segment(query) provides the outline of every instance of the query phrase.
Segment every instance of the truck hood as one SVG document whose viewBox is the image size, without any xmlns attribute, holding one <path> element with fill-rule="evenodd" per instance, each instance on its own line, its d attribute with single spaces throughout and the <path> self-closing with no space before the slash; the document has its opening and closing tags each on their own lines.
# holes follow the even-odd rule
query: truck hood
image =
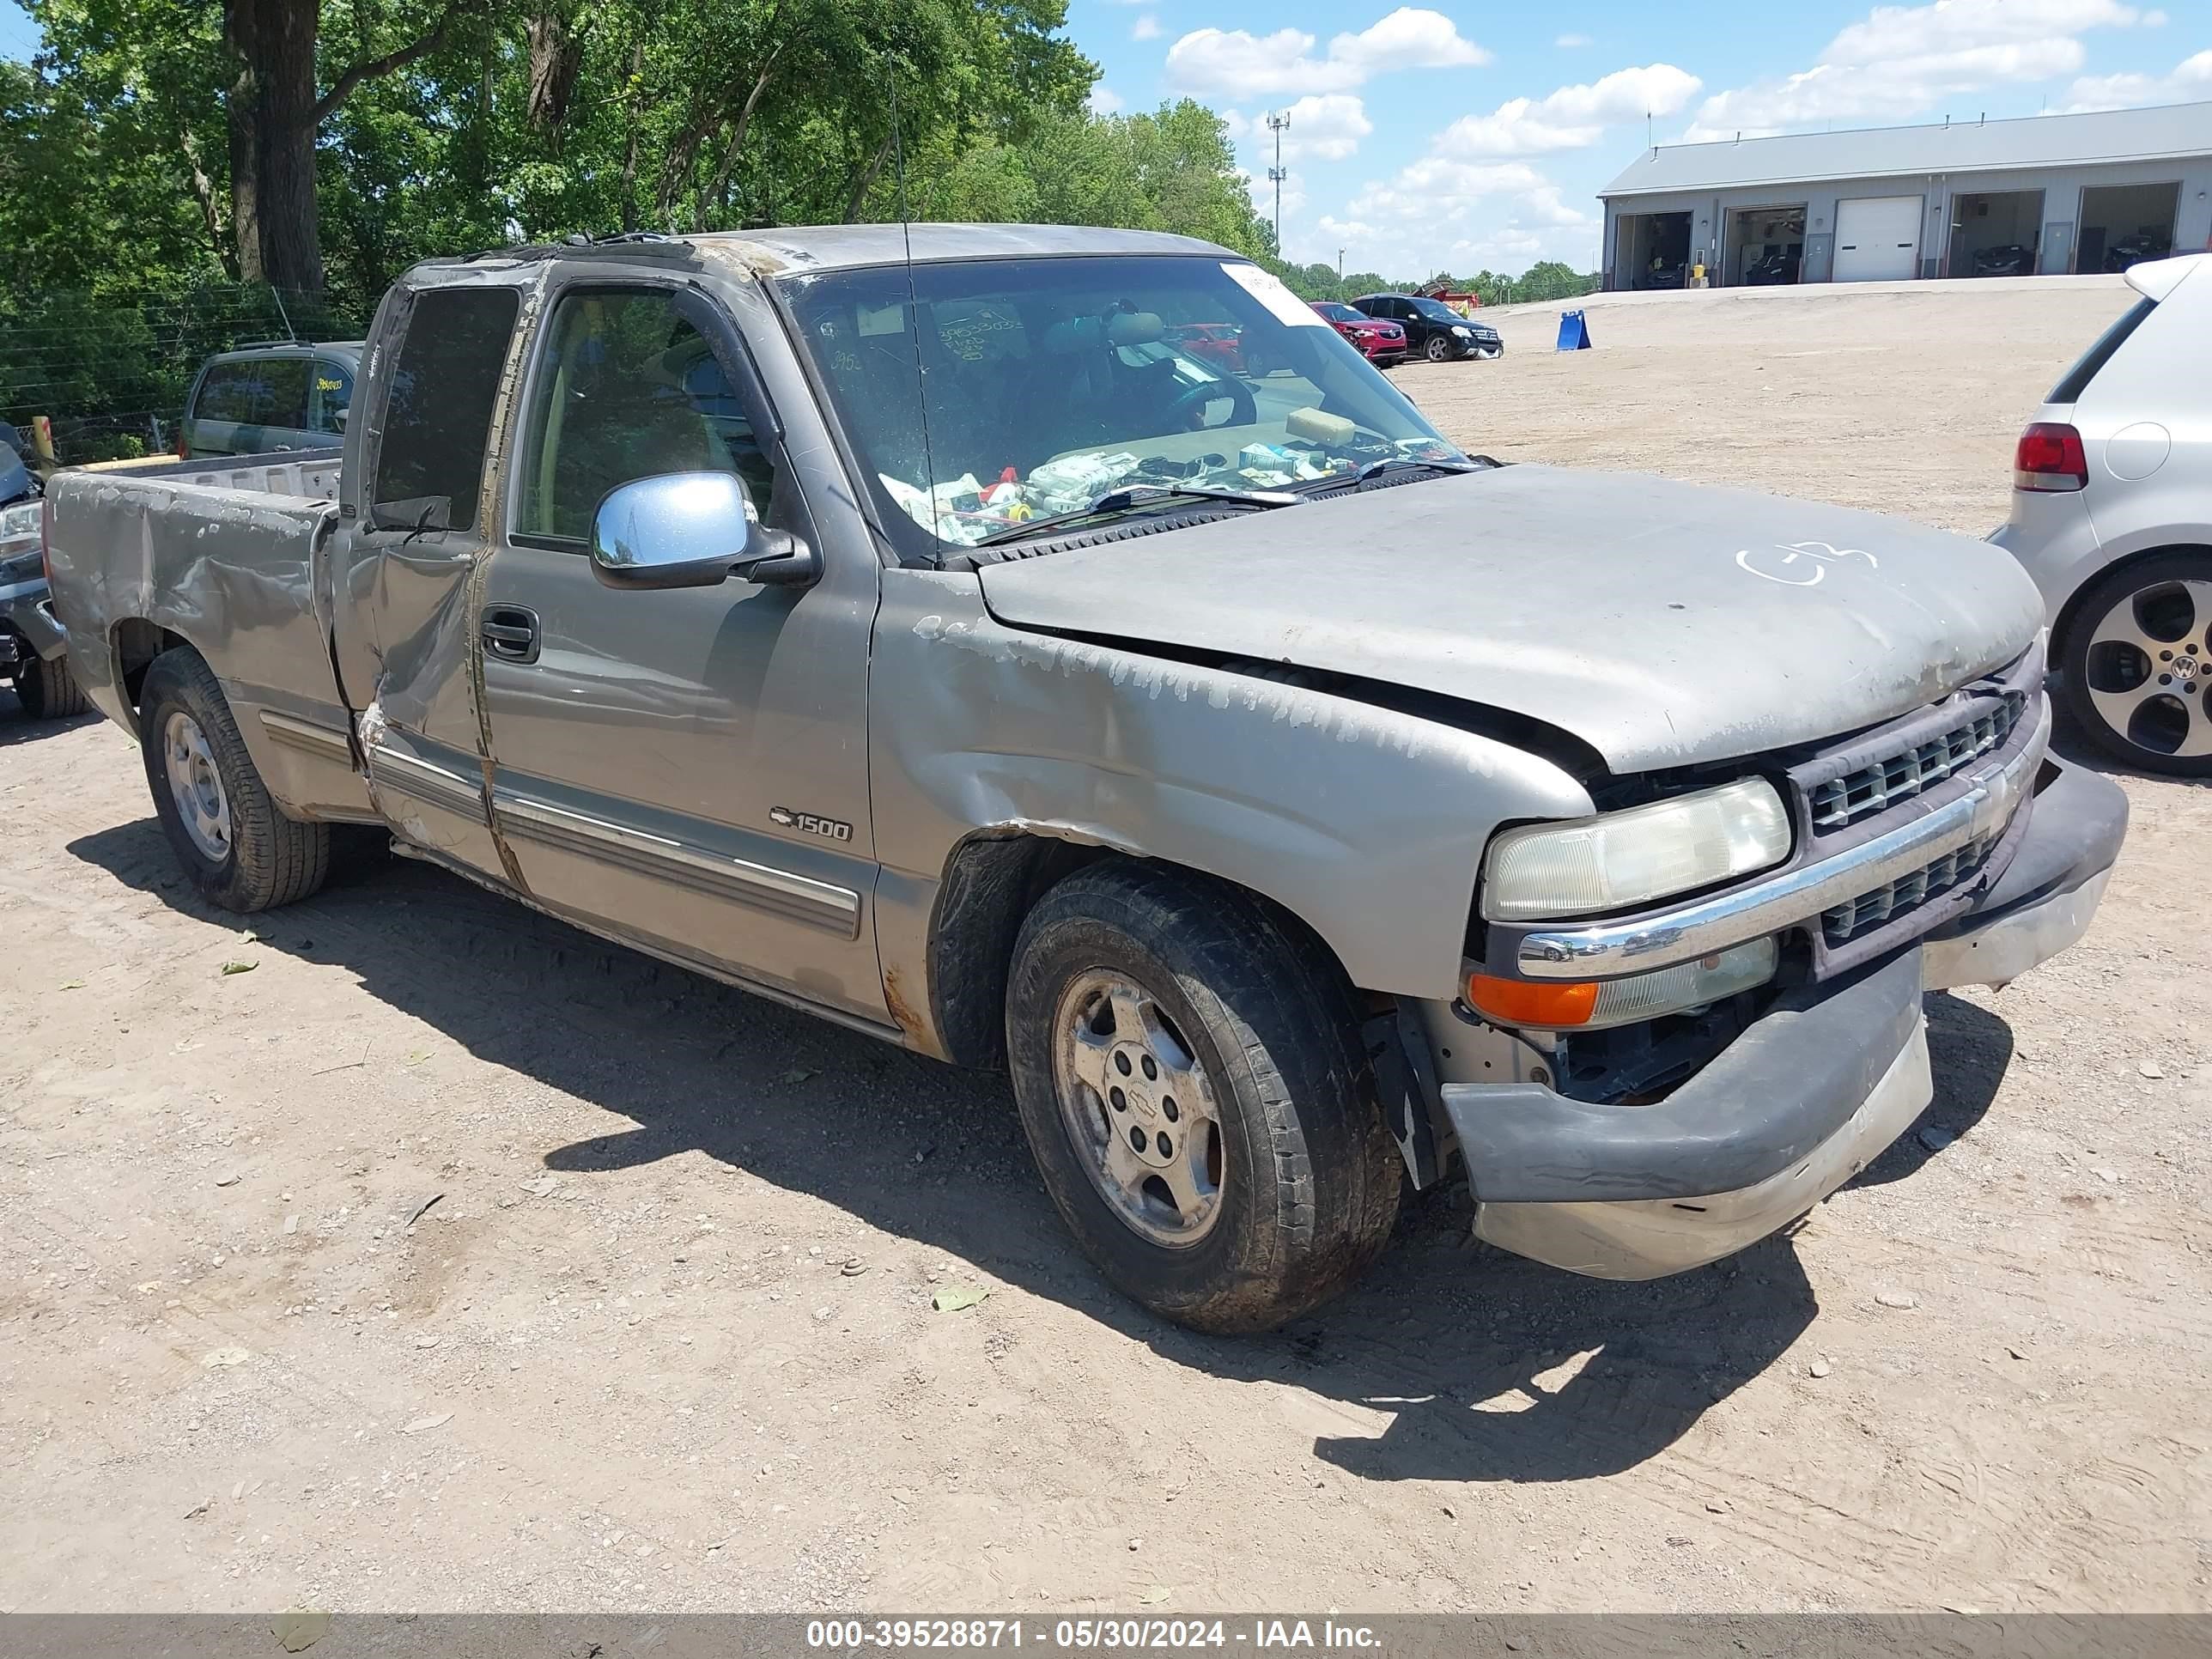
<svg viewBox="0 0 2212 1659">
<path fill-rule="evenodd" d="M 994 617 L 1012 627 L 1303 667 L 1443 696 L 1543 721 L 1581 738 L 1617 774 L 1723 759 L 1844 734 L 1930 702 L 2026 649 L 2043 623 L 2034 584 L 2002 549 L 1882 516 L 1811 502 L 1630 475 L 1522 465 L 1395 486 L 981 568 L 984 599 Z"/>
</svg>

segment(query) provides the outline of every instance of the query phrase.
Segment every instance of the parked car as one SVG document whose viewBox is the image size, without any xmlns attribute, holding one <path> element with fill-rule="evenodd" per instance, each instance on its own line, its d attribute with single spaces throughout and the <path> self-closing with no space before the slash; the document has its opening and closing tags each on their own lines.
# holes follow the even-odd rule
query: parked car
<svg viewBox="0 0 2212 1659">
<path fill-rule="evenodd" d="M 2169 229 L 2159 227 L 2148 227 L 2109 246 L 2105 254 L 2104 269 L 2107 273 L 2122 272 L 2142 262 L 2161 260 L 2170 256 L 2172 250 L 2172 236 Z"/>
<path fill-rule="evenodd" d="M 1576 1273 L 1648 1278 L 1715 1260 L 1794 1220 L 1871 1161 L 1931 1099 L 1923 990 L 2014 979 L 2087 927 L 2124 830 L 2125 795 L 2106 779 L 2049 757 L 2036 591 L 1999 548 L 1818 502 L 1465 457 L 1281 282 L 1227 250 L 1179 236 L 1065 227 L 854 225 L 544 249 L 416 266 L 387 305 L 334 490 L 251 506 L 179 478 L 60 477 L 51 496 L 51 563 L 72 664 L 99 708 L 137 737 L 166 838 L 199 895 L 240 913 L 304 898 L 325 878 L 334 823 L 376 824 L 404 851 L 598 933 L 939 1059 L 1006 1067 L 1044 1185 L 1079 1244 L 1109 1280 L 1160 1315 L 1215 1331 L 1269 1327 L 1316 1304 L 1384 1248 L 1401 1191 L 1465 1171 L 1482 1237 Z M 1229 317 L 1283 369 L 1262 392 L 1163 347 L 1162 313 Z M 991 349 L 954 358 L 945 325 L 988 310 Z"/>
<path fill-rule="evenodd" d="M 1972 256 L 1972 274 L 1978 277 L 2032 274 L 2034 267 L 2034 250 L 2023 245 L 2013 244 L 1975 249 Z"/>
<path fill-rule="evenodd" d="M 1796 283 L 1799 280 L 1802 260 L 1802 244 L 1770 247 L 1744 271 L 1745 285 L 1778 285 Z"/>
<path fill-rule="evenodd" d="M 1354 309 L 1371 318 L 1397 322 L 1404 328 L 1408 351 L 1436 363 L 1471 357 L 1491 359 L 1501 356 L 1504 348 L 1498 331 L 1488 324 L 1471 322 L 1437 301 L 1422 296 L 1381 294 L 1361 296 L 1349 302 Z"/>
<path fill-rule="evenodd" d="M 266 343 L 219 354 L 203 365 L 191 386 L 179 429 L 178 453 L 185 459 L 319 448 L 332 444 L 343 434 L 360 368 L 363 343 L 355 341 L 319 343 Z"/>
<path fill-rule="evenodd" d="M 1407 340 L 1403 325 L 1371 317 L 1342 302 L 1312 302 L 1312 308 L 1377 368 L 1389 368 L 1403 362 L 1407 353 Z"/>
<path fill-rule="evenodd" d="M 1227 374 L 1243 374 L 1247 369 L 1241 345 L 1241 330 L 1236 325 L 1224 323 L 1185 324 L 1165 329 L 1163 337 L 1180 350 Z"/>
<path fill-rule="evenodd" d="M 2066 706 L 2086 734 L 2106 752 L 2144 770 L 2191 777 L 2212 776 L 2212 254 L 2200 253 L 2130 266 L 2125 278 L 2139 298 L 2063 376 L 2017 441 L 2010 519 L 1991 538 L 2021 560 L 2044 594 Z"/>
<path fill-rule="evenodd" d="M 65 654 L 64 632 L 53 613 L 41 556 L 41 503 L 34 497 L 0 507 L 0 677 L 11 684 L 24 713 L 33 720 L 57 720 L 85 713 L 90 706 L 70 671 Z"/>
</svg>

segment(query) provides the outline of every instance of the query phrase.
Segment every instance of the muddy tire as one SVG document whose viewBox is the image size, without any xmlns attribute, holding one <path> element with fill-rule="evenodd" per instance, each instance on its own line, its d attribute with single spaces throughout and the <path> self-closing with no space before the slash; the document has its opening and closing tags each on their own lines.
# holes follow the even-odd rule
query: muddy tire
<svg viewBox="0 0 2212 1659">
<path fill-rule="evenodd" d="M 20 665 L 15 690 L 27 715 L 33 720 L 50 720 L 70 718 L 86 714 L 91 706 L 88 698 L 72 674 L 65 659 L 35 659 Z"/>
<path fill-rule="evenodd" d="M 1007 996 L 1007 1053 L 1020 1114 L 1046 1188 L 1079 1243 L 1111 1284 L 1155 1313 L 1199 1330 L 1233 1334 L 1268 1329 L 1307 1311 L 1349 1285 L 1386 1244 L 1399 1206 L 1401 1162 L 1376 1103 L 1371 1068 L 1360 1046 L 1354 994 L 1332 957 L 1294 921 L 1241 890 L 1163 867 L 1118 860 L 1087 866 L 1052 888 L 1027 917 L 1018 941 Z"/>
<path fill-rule="evenodd" d="M 147 672 L 142 693 L 140 724 L 146 775 L 161 824 L 179 861 L 201 893 L 218 907 L 252 914 L 295 902 L 319 890 L 329 871 L 329 827 L 291 819 L 277 809 L 248 755 L 219 683 L 204 660 L 190 649 L 174 649 L 158 656 Z"/>
</svg>

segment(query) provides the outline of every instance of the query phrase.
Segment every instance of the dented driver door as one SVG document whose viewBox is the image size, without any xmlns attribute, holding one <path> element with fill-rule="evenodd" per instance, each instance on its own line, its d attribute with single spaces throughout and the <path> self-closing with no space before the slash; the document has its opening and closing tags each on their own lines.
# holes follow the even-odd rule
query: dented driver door
<svg viewBox="0 0 2212 1659">
<path fill-rule="evenodd" d="M 884 1017 L 870 908 L 876 872 L 868 808 L 866 745 L 868 647 L 880 568 L 871 547 L 823 535 L 786 453 L 777 415 L 729 314 L 696 285 L 653 273 L 625 282 L 593 271 L 574 275 L 549 293 L 518 403 L 515 450 L 478 619 L 497 826 L 523 884 L 538 902 L 660 951 L 876 1022 Z M 696 471 L 737 473 L 763 521 L 807 539 L 823 555 L 823 580 L 807 589 L 756 586 L 735 578 L 714 586 L 648 591 L 610 588 L 595 578 L 588 551 L 592 514 L 606 491 L 636 478 Z"/>
</svg>

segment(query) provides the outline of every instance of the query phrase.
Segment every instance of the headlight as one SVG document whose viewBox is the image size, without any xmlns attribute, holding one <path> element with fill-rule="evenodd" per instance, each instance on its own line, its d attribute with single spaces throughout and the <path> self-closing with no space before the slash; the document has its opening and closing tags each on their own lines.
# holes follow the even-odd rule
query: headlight
<svg viewBox="0 0 2212 1659">
<path fill-rule="evenodd" d="M 1791 836 L 1788 814 L 1777 792 L 1763 779 L 1753 779 L 1565 824 L 1538 824 L 1503 831 L 1492 840 L 1486 860 L 1482 913 L 1492 921 L 1518 921 L 1578 916 L 1628 908 L 1656 898 L 1709 885 L 1777 864 L 1789 854 Z"/>
<path fill-rule="evenodd" d="M 1471 331 L 1468 328 L 1463 325 L 1455 325 L 1452 330 L 1453 334 L 1464 337 L 1470 337 Z"/>
</svg>

